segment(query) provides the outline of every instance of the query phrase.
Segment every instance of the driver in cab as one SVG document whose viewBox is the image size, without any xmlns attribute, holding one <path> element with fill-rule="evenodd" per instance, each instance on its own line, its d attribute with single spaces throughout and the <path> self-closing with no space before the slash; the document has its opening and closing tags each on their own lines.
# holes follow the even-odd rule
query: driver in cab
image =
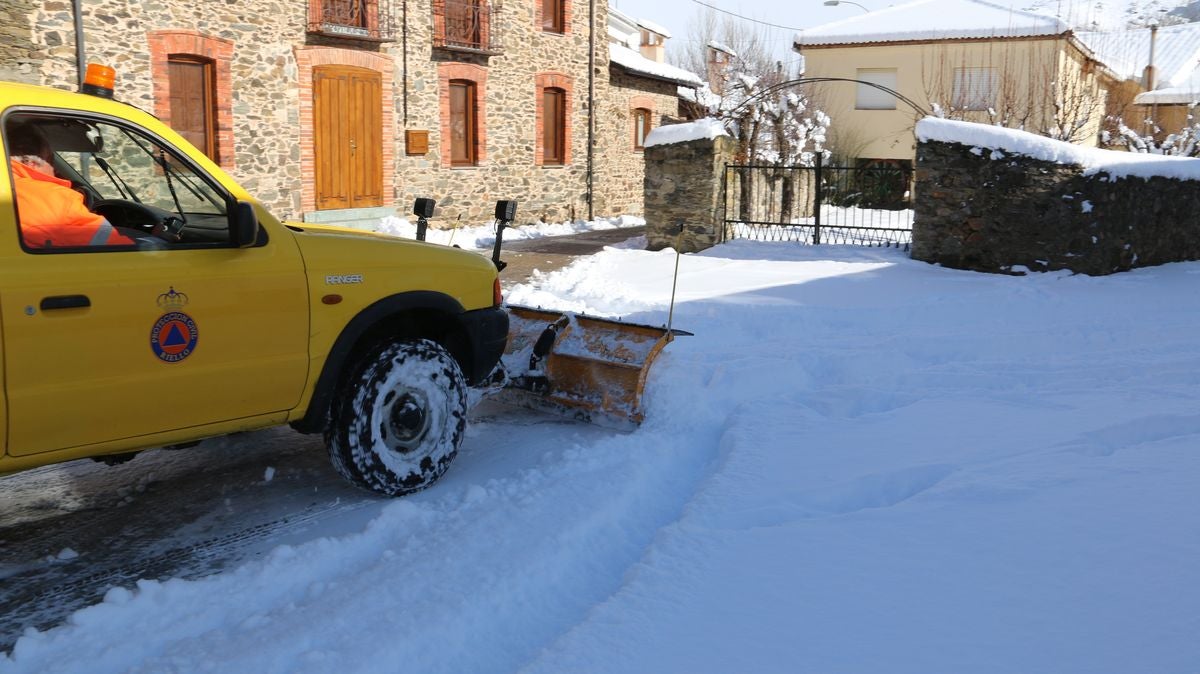
<svg viewBox="0 0 1200 674">
<path fill-rule="evenodd" d="M 8 124 L 7 137 L 13 183 L 22 239 L 26 247 L 34 249 L 110 245 L 134 245 L 134 241 L 120 233 L 102 216 L 89 211 L 84 202 L 84 196 L 72 188 L 70 181 L 56 177 L 52 165 L 53 153 L 45 136 L 35 125 L 25 122 L 17 122 Z"/>
</svg>

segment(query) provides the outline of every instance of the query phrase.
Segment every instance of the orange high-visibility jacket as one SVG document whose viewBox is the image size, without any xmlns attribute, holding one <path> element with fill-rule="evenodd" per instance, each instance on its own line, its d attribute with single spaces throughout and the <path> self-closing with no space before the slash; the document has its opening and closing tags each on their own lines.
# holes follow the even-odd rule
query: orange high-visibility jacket
<svg viewBox="0 0 1200 674">
<path fill-rule="evenodd" d="M 11 164 L 21 232 L 25 245 L 31 248 L 41 248 L 53 246 L 124 245 L 134 244 L 133 240 L 118 233 L 104 217 L 90 212 L 84 204 L 83 195 L 72 189 L 70 182 L 47 174 L 12 160 Z"/>
</svg>

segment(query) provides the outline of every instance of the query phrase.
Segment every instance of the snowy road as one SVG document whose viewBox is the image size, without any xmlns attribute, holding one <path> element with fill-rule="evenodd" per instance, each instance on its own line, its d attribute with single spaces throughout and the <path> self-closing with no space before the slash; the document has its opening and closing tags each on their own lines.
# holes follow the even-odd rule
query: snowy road
<svg viewBox="0 0 1200 674">
<path fill-rule="evenodd" d="M 193 449 L 149 451 L 113 468 L 86 460 L 29 471 L 0 479 L 0 647 L 7 649 L 27 625 L 43 629 L 56 625 L 75 610 L 100 601 L 111 586 L 131 586 L 138 578 L 192 578 L 216 572 L 284 541 L 302 540 L 328 519 L 360 515 L 369 518 L 378 510 L 378 499 L 349 486 L 331 470 L 319 437 L 303 436 L 282 428 L 208 441 Z"/>
<path fill-rule="evenodd" d="M 7 651 L 28 626 L 46 630 L 59 624 L 74 611 L 99 602 L 113 586 L 132 587 L 140 579 L 198 578 L 236 566 L 284 544 L 292 545 L 364 527 L 390 501 L 353 487 L 333 471 L 319 436 L 300 435 L 284 427 L 207 441 L 198 447 L 179 450 L 154 450 L 138 455 L 134 460 L 111 467 L 87 460 L 28 471 L 0 479 L 0 649 Z M 456 464 L 471 463 L 465 472 L 456 470 L 439 484 L 452 485 L 458 478 L 495 479 L 524 466 L 521 453 L 548 448 L 537 439 L 538 427 L 554 429 L 554 439 L 566 428 L 584 442 L 612 433 L 485 402 L 473 412 L 471 430 Z"/>
<path fill-rule="evenodd" d="M 346 672 L 764 672 L 1151 672 L 1191 674 L 1200 662 L 1200 512 L 1194 490 L 1200 479 L 1200 263 L 1173 264 L 1098 279 L 1061 273 L 1014 277 L 960 272 L 918 263 L 894 251 L 735 242 L 681 260 L 676 324 L 697 334 L 669 345 L 647 382 L 647 422 L 630 434 L 481 409 L 460 455 L 441 482 L 420 494 L 387 502 L 337 486 L 317 444 L 282 431 L 257 434 L 217 447 L 220 462 L 205 462 L 206 448 L 144 457 L 103 478 L 89 466 L 33 474 L 23 496 L 6 497 L 7 522 L 30 521 L 67 498 L 68 519 L 97 506 L 96 522 L 171 520 L 142 502 L 185 487 L 183 473 L 221 464 L 218 495 L 181 520 L 167 545 L 215 539 L 298 513 L 315 513 L 294 527 L 226 548 L 222 561 L 192 560 L 179 568 L 208 575 L 114 588 L 55 628 L 21 635 L 9 657 L 0 657 L 0 673 L 207 672 L 305 673 Z M 665 320 L 675 255 L 611 249 L 509 291 L 509 301 L 657 321 Z M 285 457 L 239 463 L 239 455 L 281 447 Z M 44 561 L 72 542 L 57 540 L 35 553 Z M 97 554 L 96 546 L 82 547 L 66 566 Z"/>
</svg>

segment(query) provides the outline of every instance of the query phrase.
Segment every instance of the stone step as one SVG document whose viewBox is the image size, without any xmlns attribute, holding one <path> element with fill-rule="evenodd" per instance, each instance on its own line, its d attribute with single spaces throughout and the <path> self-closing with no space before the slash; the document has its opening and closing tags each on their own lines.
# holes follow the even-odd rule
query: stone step
<svg viewBox="0 0 1200 674">
<path fill-rule="evenodd" d="M 375 229 L 381 219 L 390 216 L 395 216 L 397 212 L 395 207 L 386 207 L 381 207 L 311 211 L 303 214 L 303 222 L 312 224 L 333 225 L 356 229 L 369 230 Z"/>
</svg>

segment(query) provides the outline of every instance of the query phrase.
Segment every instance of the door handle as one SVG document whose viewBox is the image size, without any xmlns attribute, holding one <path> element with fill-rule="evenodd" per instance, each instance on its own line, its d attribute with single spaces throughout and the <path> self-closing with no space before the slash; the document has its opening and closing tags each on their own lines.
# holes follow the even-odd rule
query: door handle
<svg viewBox="0 0 1200 674">
<path fill-rule="evenodd" d="M 65 295 L 61 296 L 54 296 L 43 298 L 40 303 L 41 310 L 45 311 L 61 309 L 78 308 L 85 308 L 91 306 L 90 299 L 85 295 Z"/>
</svg>

